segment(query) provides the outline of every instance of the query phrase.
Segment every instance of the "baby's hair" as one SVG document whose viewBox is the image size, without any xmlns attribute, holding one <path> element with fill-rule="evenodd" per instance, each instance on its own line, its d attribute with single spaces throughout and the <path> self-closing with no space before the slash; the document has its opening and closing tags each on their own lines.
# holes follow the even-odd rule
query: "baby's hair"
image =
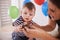
<svg viewBox="0 0 60 40">
<path fill-rule="evenodd" d="M 26 7 L 30 10 L 35 9 L 36 11 L 35 6 L 32 2 L 29 2 L 25 4 L 24 3 L 23 7 Z"/>
</svg>

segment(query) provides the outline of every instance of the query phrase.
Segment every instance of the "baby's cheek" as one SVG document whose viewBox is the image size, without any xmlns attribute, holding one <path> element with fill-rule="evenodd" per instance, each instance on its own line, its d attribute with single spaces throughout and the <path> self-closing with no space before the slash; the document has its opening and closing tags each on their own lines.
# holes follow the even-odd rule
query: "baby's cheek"
<svg viewBox="0 0 60 40">
<path fill-rule="evenodd" d="M 32 20 L 32 18 L 29 19 Z"/>
</svg>

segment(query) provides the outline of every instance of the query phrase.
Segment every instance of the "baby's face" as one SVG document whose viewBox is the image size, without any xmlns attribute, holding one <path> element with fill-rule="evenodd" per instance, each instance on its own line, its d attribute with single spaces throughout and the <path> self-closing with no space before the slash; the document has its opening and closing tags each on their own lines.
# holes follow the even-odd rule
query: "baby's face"
<svg viewBox="0 0 60 40">
<path fill-rule="evenodd" d="M 25 22 L 31 21 L 35 14 L 35 10 L 34 9 L 30 10 L 26 7 L 24 7 L 22 11 L 22 16 Z"/>
</svg>

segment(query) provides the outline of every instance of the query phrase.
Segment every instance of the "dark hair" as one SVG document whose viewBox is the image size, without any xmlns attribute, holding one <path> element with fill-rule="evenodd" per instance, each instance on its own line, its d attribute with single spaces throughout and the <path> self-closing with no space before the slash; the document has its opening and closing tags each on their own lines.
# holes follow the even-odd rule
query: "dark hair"
<svg viewBox="0 0 60 40">
<path fill-rule="evenodd" d="M 57 6 L 60 10 L 60 0 L 50 0 L 50 2 L 52 2 L 55 6 L 56 4 L 56 8 Z"/>
<path fill-rule="evenodd" d="M 27 7 L 30 11 L 31 10 L 34 8 L 35 10 L 35 5 L 31 2 L 29 2 L 25 4 L 24 3 L 23 7 Z"/>
</svg>

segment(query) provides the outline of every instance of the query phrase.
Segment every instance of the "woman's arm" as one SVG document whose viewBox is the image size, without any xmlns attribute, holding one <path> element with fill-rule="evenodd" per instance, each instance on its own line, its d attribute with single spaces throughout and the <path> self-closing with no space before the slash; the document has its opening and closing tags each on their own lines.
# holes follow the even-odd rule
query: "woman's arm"
<svg viewBox="0 0 60 40">
<path fill-rule="evenodd" d="M 25 30 L 24 32 L 26 35 L 34 38 L 41 38 L 43 40 L 59 40 L 55 38 L 51 35 L 44 31 L 45 30 L 34 28 L 36 29 L 30 29 L 26 28 L 27 32 Z"/>
<path fill-rule="evenodd" d="M 38 28 L 42 29 L 46 31 L 50 31 L 54 30 L 56 26 L 56 22 L 50 19 L 49 18 L 49 23 L 45 26 L 41 26 L 35 23 L 33 25 Z"/>
</svg>

